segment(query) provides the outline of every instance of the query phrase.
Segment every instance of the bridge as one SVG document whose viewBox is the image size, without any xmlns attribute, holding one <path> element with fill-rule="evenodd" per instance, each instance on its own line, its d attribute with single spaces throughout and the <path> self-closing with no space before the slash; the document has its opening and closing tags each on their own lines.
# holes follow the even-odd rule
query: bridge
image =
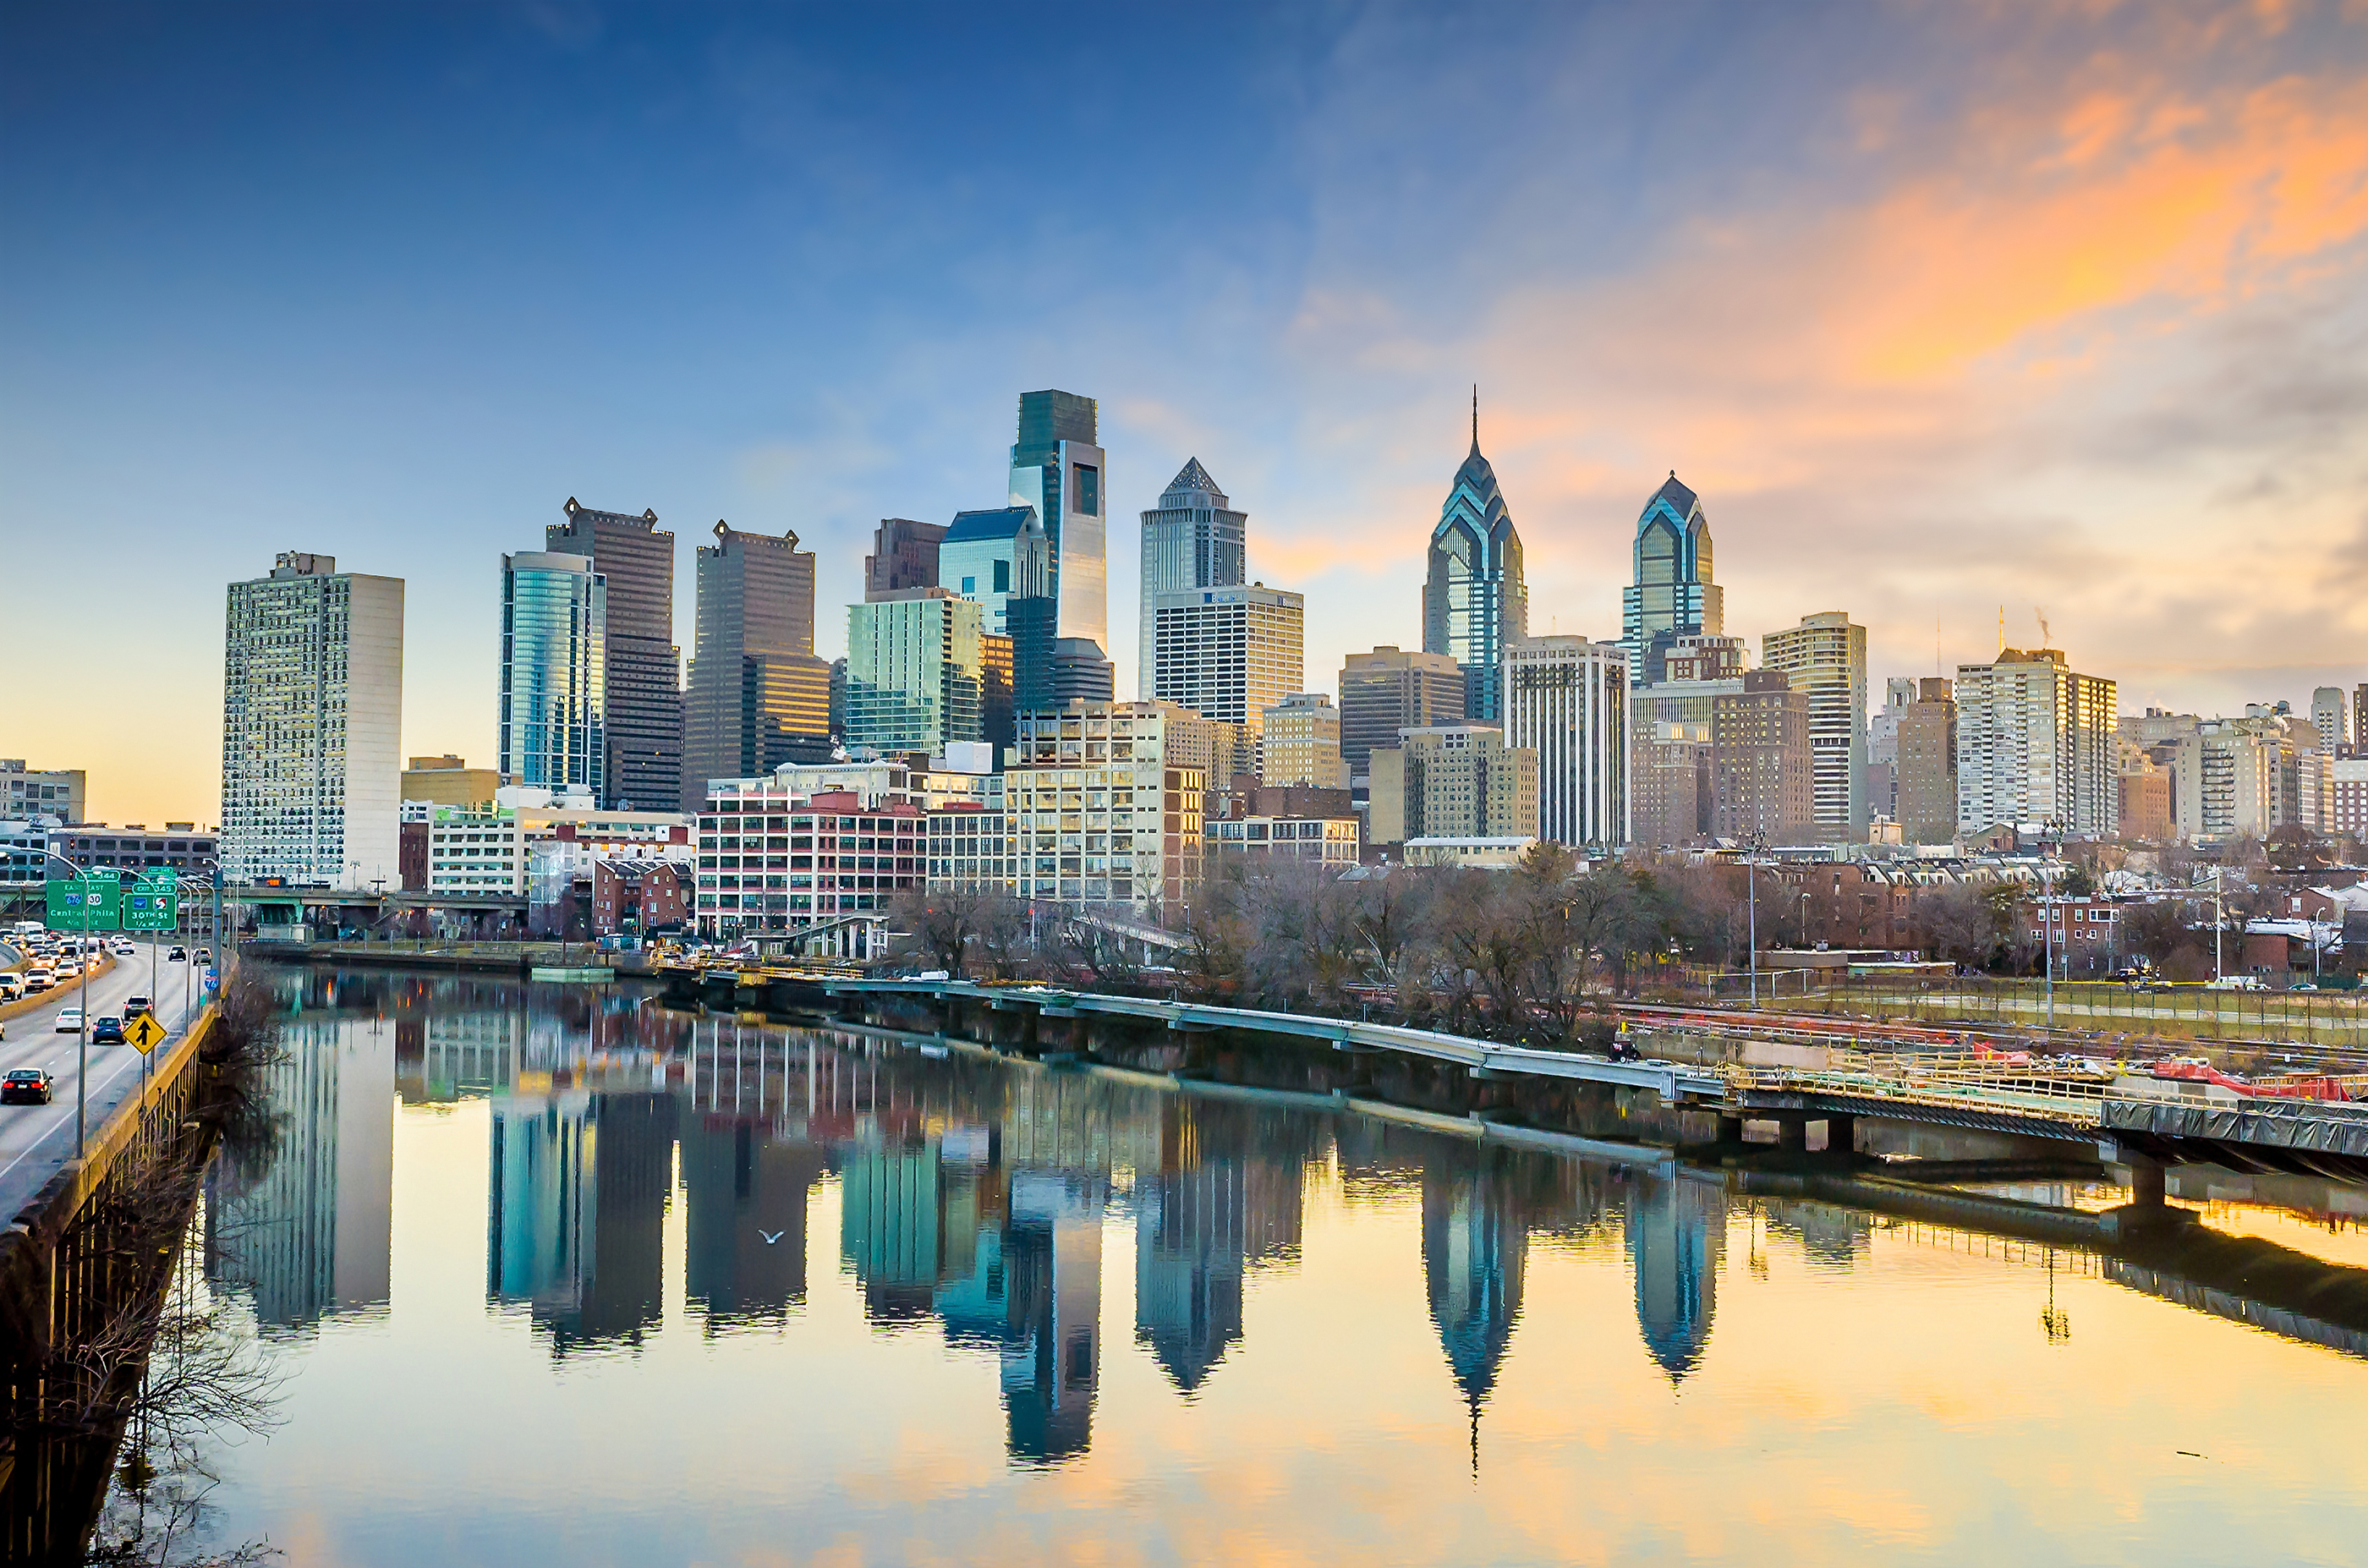
<svg viewBox="0 0 2368 1568">
<path fill-rule="evenodd" d="M 1744 1151 L 1747 1126 L 1773 1124 L 1779 1153 L 1808 1155 L 1811 1127 L 1821 1124 L 1827 1151 L 1854 1153 L 1861 1119 L 1991 1134 L 2129 1166 L 2140 1202 L 2160 1204 L 2164 1168 L 2194 1162 L 2355 1180 L 2368 1177 L 2368 1106 L 2338 1099 L 2241 1098 L 2207 1084 L 2164 1083 L 2087 1062 L 2045 1060 L 1927 1029 L 1909 1040 L 1802 1044 L 1787 1029 L 1720 1017 L 1718 1027 L 1662 1019 L 1632 1033 L 1648 1055 L 1642 1061 L 1509 1045 L 1402 1026 L 1159 998 L 951 980 L 866 979 L 791 967 L 677 967 L 657 971 L 674 999 L 747 1012 L 813 1014 L 973 1039 L 1054 1062 L 1108 1062 L 1185 1076 L 1242 1075 L 1270 1087 L 1285 1077 L 1323 1092 L 1353 1093 L 1392 1074 L 1417 1105 L 1517 1124 L 1583 1123 L 1576 1131 L 1600 1134 L 1607 1119 L 1642 1141 Z M 2368 1077 L 2328 1081 L 2333 1093 L 2368 1099 Z"/>
</svg>

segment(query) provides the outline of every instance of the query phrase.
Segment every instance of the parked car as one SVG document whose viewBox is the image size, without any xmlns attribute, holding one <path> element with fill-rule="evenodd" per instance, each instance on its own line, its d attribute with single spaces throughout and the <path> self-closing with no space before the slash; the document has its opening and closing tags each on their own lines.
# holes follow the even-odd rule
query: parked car
<svg viewBox="0 0 2368 1568">
<path fill-rule="evenodd" d="M 14 1069 L 0 1076 L 0 1104 L 19 1103 L 50 1104 L 53 1097 L 53 1085 L 48 1071 L 39 1068 Z"/>
<path fill-rule="evenodd" d="M 90 1037 L 92 1044 L 120 1044 L 124 1042 L 124 1018 L 115 1016 L 101 1016 L 92 1023 Z"/>
<path fill-rule="evenodd" d="M 84 1009 L 79 1006 L 67 1006 L 60 1009 L 53 1021 L 53 1032 L 67 1033 L 80 1033 L 83 1027 Z"/>
</svg>

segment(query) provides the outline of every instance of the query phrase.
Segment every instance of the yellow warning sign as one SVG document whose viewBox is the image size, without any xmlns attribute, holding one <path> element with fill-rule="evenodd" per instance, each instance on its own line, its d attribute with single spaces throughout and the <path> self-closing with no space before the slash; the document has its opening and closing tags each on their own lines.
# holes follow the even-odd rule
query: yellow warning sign
<svg viewBox="0 0 2368 1568">
<path fill-rule="evenodd" d="M 125 1024 L 124 1034 L 126 1040 L 144 1055 L 166 1039 L 168 1031 L 153 1014 L 142 1012 Z"/>
</svg>

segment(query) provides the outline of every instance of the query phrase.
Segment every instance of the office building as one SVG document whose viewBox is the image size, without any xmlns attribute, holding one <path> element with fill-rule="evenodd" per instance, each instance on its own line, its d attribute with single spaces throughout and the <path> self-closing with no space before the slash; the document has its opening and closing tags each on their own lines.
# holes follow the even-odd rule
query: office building
<svg viewBox="0 0 2368 1568">
<path fill-rule="evenodd" d="M 1906 709 L 1918 699 L 1918 683 L 1914 678 L 1896 676 L 1886 678 L 1884 706 L 1871 716 L 1867 744 L 1864 789 L 1871 819 L 1898 821 L 1899 726 Z"/>
<path fill-rule="evenodd" d="M 983 632 L 980 637 L 981 677 L 981 738 L 997 758 L 1014 738 L 1015 694 L 1014 642 L 1009 636 Z"/>
<path fill-rule="evenodd" d="M 1618 642 L 1592 643 L 1583 637 L 1556 635 L 1515 641 L 1505 649 L 1502 706 L 1505 744 L 1537 755 L 1540 818 L 1523 831 L 1572 846 L 1614 847 L 1630 841 L 1629 681 L 1624 646 Z"/>
<path fill-rule="evenodd" d="M 605 579 L 593 570 L 590 557 L 546 552 L 504 554 L 499 702 L 497 713 L 497 767 L 507 784 L 589 790 L 596 799 L 604 796 L 607 589 Z"/>
<path fill-rule="evenodd" d="M 775 776 L 717 781 L 695 828 L 698 852 L 696 928 L 708 938 L 752 940 L 764 949 L 866 959 L 884 952 L 887 909 L 899 892 L 924 885 L 928 840 L 923 808 L 903 799 L 868 806 L 852 790 L 818 791 L 807 797 L 795 794 Z"/>
<path fill-rule="evenodd" d="M 1540 767 L 1536 750 L 1508 746 L 1503 732 L 1492 725 L 1466 723 L 1406 729 L 1395 747 L 1376 748 L 1371 757 L 1370 841 L 1376 846 L 1403 845 L 1417 839 L 1489 839 L 1534 838 L 1539 823 Z"/>
<path fill-rule="evenodd" d="M 886 753 L 941 750 L 949 742 L 976 742 L 983 738 L 985 681 L 980 605 L 939 586 L 897 590 L 848 607 L 848 682 L 845 744 Z"/>
<path fill-rule="evenodd" d="M 1471 449 L 1456 475 L 1430 541 L 1423 600 L 1425 652 L 1452 657 L 1463 670 L 1465 716 L 1475 721 L 1497 719 L 1501 696 L 1500 669 L 1504 647 L 1528 633 L 1528 607 L 1521 543 L 1491 467 L 1479 449 L 1475 392 Z"/>
<path fill-rule="evenodd" d="M 2331 831 L 2368 840 L 2368 756 L 2339 760 L 2330 767 Z"/>
<path fill-rule="evenodd" d="M 496 768 L 470 768 L 462 757 L 450 753 L 438 756 L 412 756 L 401 776 L 399 800 L 406 804 L 484 809 L 491 806 L 503 781 Z"/>
<path fill-rule="evenodd" d="M 588 558 L 606 585 L 606 618 L 602 687 L 605 755 L 601 804 L 627 809 L 674 810 L 680 804 L 685 718 L 680 651 L 674 635 L 675 535 L 657 528 L 654 509 L 636 517 L 583 507 L 571 496 L 564 506 L 566 522 L 546 528 L 546 551 Z"/>
<path fill-rule="evenodd" d="M 217 857 L 216 835 L 198 831 L 194 823 L 170 823 L 158 831 L 136 824 L 115 827 L 101 824 L 47 829 L 44 843 L 51 853 L 85 867 L 170 870 L 184 878 L 209 879 Z M 45 875 L 36 867 L 35 880 L 66 876 L 66 868 L 49 859 Z"/>
<path fill-rule="evenodd" d="M 404 588 L 401 579 L 337 572 L 333 556 L 283 551 L 268 577 L 231 584 L 227 593 L 220 854 L 224 881 L 235 886 L 271 877 L 351 890 L 399 885 L 399 808 Z"/>
<path fill-rule="evenodd" d="M 1744 673 L 1740 690 L 1713 697 L 1710 727 L 1713 782 L 1713 827 L 1715 837 L 1741 844 L 1797 845 L 1816 837 L 1811 710 L 1807 694 L 1794 688 L 1782 671 L 1766 669 Z"/>
<path fill-rule="evenodd" d="M 629 811 L 571 803 L 540 790 L 520 789 L 503 791 L 507 802 L 488 812 L 437 807 L 427 821 L 427 888 L 430 892 L 517 897 L 527 895 L 538 854 L 563 846 L 567 856 L 584 858 L 688 860 L 690 854 L 689 817 L 677 812 Z"/>
<path fill-rule="evenodd" d="M 2350 721 L 2349 703 L 2342 687 L 2323 685 L 2313 691 L 2311 720 L 2317 733 L 2317 748 L 2329 758 L 2344 756 L 2354 739 Z"/>
<path fill-rule="evenodd" d="M 1241 726 L 1254 742 L 1263 724 L 1265 711 L 1304 687 L 1304 600 L 1301 595 L 1254 585 L 1166 594 L 1156 600 L 1155 700 L 1178 704 L 1208 717 Z"/>
<path fill-rule="evenodd" d="M 875 531 L 873 551 L 865 560 L 865 599 L 873 601 L 897 593 L 939 585 L 940 548 L 948 531 L 947 527 L 902 518 L 882 519 Z"/>
<path fill-rule="evenodd" d="M 1683 847 L 1705 843 L 1713 835 L 1715 790 L 1710 722 L 1669 721 L 1646 725 L 1632 739 L 1630 770 L 1631 842 L 1645 848 Z"/>
<path fill-rule="evenodd" d="M 5 790 L 5 799 L 0 799 L 0 820 L 21 822 L 51 817 L 66 825 L 79 824 L 84 818 L 86 785 L 85 770 L 29 770 L 24 759 L 0 759 L 0 790 Z"/>
<path fill-rule="evenodd" d="M 1900 710 L 1896 724 L 1897 811 L 1903 842 L 1914 845 L 1943 845 L 1953 841 L 1957 824 L 1958 793 L 1956 767 L 1958 718 L 1952 685 L 1946 677 L 1923 677 L 1918 684 L 1915 700 Z"/>
<path fill-rule="evenodd" d="M 1185 733 L 1169 733 L 1175 710 L 1160 704 L 1103 702 L 1019 716 L 1013 764 L 1005 771 L 1005 801 L 1016 865 L 1016 892 L 1024 898 L 1132 905 L 1155 914 L 1188 892 L 1201 879 L 1203 850 L 1203 811 L 1210 778 L 1202 767 L 1180 765 L 1170 750 Z"/>
<path fill-rule="evenodd" d="M 1462 668 L 1445 653 L 1404 651 L 1383 644 L 1369 653 L 1352 653 L 1346 656 L 1339 683 L 1341 753 L 1353 779 L 1367 776 L 1371 753 L 1377 747 L 1395 746 L 1401 730 L 1456 723 L 1466 718 L 1466 689 Z"/>
<path fill-rule="evenodd" d="M 689 688 L 683 799 L 703 801 L 710 779 L 746 778 L 789 762 L 823 760 L 829 753 L 831 665 L 814 655 L 815 562 L 792 531 L 779 538 L 736 531 L 719 521 L 712 544 L 697 551 L 697 632 Z"/>
<path fill-rule="evenodd" d="M 1011 450 L 1008 505 L 1031 508 L 1041 523 L 1048 548 L 1048 587 L 1055 605 L 1055 636 L 1089 641 L 1105 657 L 1110 644 L 1107 621 L 1106 459 L 1097 442 L 1097 408 L 1094 399 L 1050 390 L 1021 394 L 1019 403 L 1018 437 Z"/>
<path fill-rule="evenodd" d="M 1156 680 L 1157 608 L 1164 595 L 1241 585 L 1246 581 L 1246 513 L 1231 509 L 1229 500 L 1193 457 L 1164 490 L 1157 506 L 1141 513 L 1140 652 L 1138 695 L 1144 700 L 1159 699 Z"/>
<path fill-rule="evenodd" d="M 1229 857 L 1294 860 L 1339 873 L 1360 863 L 1360 821 L 1352 814 L 1326 817 L 1280 817 L 1258 815 L 1208 819 L 1205 823 L 1207 857 L 1212 861 Z"/>
<path fill-rule="evenodd" d="M 1292 693 L 1263 712 L 1259 733 L 1258 777 L 1263 785 L 1277 787 L 1298 786 L 1345 791 L 1349 788 L 1349 776 L 1341 748 L 1341 714 L 1324 693 Z"/>
<path fill-rule="evenodd" d="M 1724 633 L 1723 590 L 1713 582 L 1712 537 L 1697 494 L 1678 480 L 1673 470 L 1639 515 L 1633 548 L 1633 583 L 1622 590 L 1622 631 L 1635 684 L 1652 684 L 1669 677 L 1664 664 L 1670 642 L 1685 635 L 1718 636 Z"/>
<path fill-rule="evenodd" d="M 2113 681 L 2074 673 L 2059 650 L 2005 650 L 1991 664 L 1959 665 L 1954 686 L 1957 715 L 1958 828 L 1971 834 L 1998 825 L 2022 826 L 2077 836 L 2112 836 L 2116 831 L 2119 800 L 2116 758 L 2116 689 Z"/>
<path fill-rule="evenodd" d="M 985 631 L 990 635 L 1013 636 L 1010 611 L 1012 601 L 1044 597 L 1049 595 L 1050 554 L 1042 528 L 1032 506 L 958 512 L 945 533 L 937 556 L 941 585 L 983 606 Z"/>
<path fill-rule="evenodd" d="M 993 806 L 969 801 L 952 802 L 927 812 L 927 879 L 929 889 L 1012 890 L 1017 884 L 1016 851 L 1008 816 L 999 796 Z"/>
<path fill-rule="evenodd" d="M 1793 689 L 1805 695 L 1809 704 L 1816 836 L 1823 842 L 1863 842 L 1871 817 L 1865 793 L 1867 679 L 1866 631 L 1839 611 L 1804 616 L 1797 627 L 1763 634 L 1761 666 L 1786 674 Z"/>
</svg>

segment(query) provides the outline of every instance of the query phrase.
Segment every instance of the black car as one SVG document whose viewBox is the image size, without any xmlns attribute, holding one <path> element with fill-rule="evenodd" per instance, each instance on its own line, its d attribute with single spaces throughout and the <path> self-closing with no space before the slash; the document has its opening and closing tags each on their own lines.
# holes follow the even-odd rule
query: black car
<svg viewBox="0 0 2368 1568">
<path fill-rule="evenodd" d="M 171 949 L 166 956 L 166 961 L 186 961 L 188 956 L 186 950 L 183 947 L 176 946 Z"/>
<path fill-rule="evenodd" d="M 97 1045 L 124 1043 L 124 1019 L 115 1016 L 102 1016 L 93 1020 L 90 1036 L 91 1043 Z"/>
<path fill-rule="evenodd" d="M 0 1104 L 21 1103 L 50 1104 L 53 1095 L 53 1085 L 50 1074 L 43 1069 L 17 1069 L 0 1076 Z"/>
</svg>

